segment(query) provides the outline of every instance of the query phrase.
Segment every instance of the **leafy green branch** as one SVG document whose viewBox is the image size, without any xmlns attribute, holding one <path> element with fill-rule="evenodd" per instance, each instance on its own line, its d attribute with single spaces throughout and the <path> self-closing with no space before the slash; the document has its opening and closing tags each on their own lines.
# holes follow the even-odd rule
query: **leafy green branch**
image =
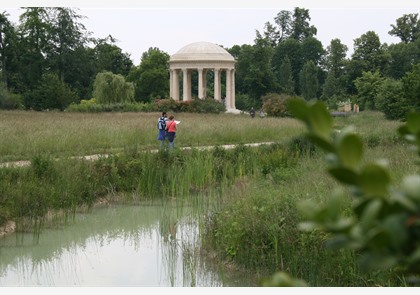
<svg viewBox="0 0 420 295">
<path fill-rule="evenodd" d="M 315 144 L 326 152 L 327 169 L 330 175 L 342 184 L 349 187 L 351 193 L 354 197 L 350 214 L 338 210 L 340 202 L 344 196 L 342 192 L 333 193 L 330 201 L 324 204 L 319 204 L 308 201 L 300 204 L 300 209 L 307 220 L 300 224 L 300 228 L 307 231 L 320 230 L 329 234 L 328 245 L 334 248 L 346 248 L 355 250 L 360 256 L 360 265 L 362 270 L 397 269 L 408 276 L 418 276 L 420 272 L 420 175 L 408 175 L 404 177 L 399 187 L 392 186 L 391 182 L 390 171 L 385 160 L 362 164 L 363 152 L 363 143 L 361 138 L 349 127 L 334 135 L 333 130 L 333 120 L 323 103 L 318 101 L 309 103 L 298 99 L 290 100 L 288 107 L 293 116 L 306 124 L 307 130 L 306 136 Z M 420 113 L 410 113 L 405 124 L 398 131 L 411 144 L 420 156 Z"/>
</svg>

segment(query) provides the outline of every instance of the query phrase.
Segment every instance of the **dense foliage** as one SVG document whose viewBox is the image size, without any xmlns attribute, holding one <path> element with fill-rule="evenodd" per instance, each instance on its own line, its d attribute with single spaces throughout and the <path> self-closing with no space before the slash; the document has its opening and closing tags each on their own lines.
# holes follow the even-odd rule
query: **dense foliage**
<svg viewBox="0 0 420 295">
<path fill-rule="evenodd" d="M 241 110 L 260 109 L 264 103 L 262 97 L 271 93 L 302 96 L 307 100 L 316 99 L 324 101 L 332 109 L 336 109 L 337 105 L 345 101 L 360 104 L 360 110 L 380 110 L 390 119 L 404 119 L 409 110 L 420 110 L 419 87 L 420 38 L 418 13 L 406 14 L 397 19 L 388 34 L 400 38 L 401 42 L 394 44 L 382 43 L 376 32 L 370 30 L 354 40 L 354 52 L 348 57 L 348 47 L 335 37 L 325 49 L 317 37 L 317 28 L 310 24 L 311 17 L 308 9 L 296 7 L 293 11 L 280 11 L 274 18 L 274 23 L 266 22 L 262 33 L 257 30 L 254 44 L 235 45 L 227 49 L 237 61 L 236 66 L 235 88 L 237 96 L 237 108 Z M 112 35 L 102 39 L 92 39 L 82 22 L 83 18 L 75 9 L 60 7 L 26 7 L 23 11 L 18 24 L 10 23 L 7 12 L 0 13 L 0 55 L 2 90 L 0 107 L 5 109 L 20 108 L 42 110 L 54 108 L 63 110 L 70 104 L 94 98 L 93 92 L 94 81 L 99 73 L 106 72 L 121 76 L 128 82 L 134 83 L 134 101 L 147 104 L 157 99 L 169 99 L 169 54 L 154 47 L 143 53 L 140 64 L 134 67 L 129 55 L 116 46 Z M 53 85 L 49 89 L 57 89 L 62 93 L 55 96 L 41 90 L 49 80 Z M 207 76 L 208 97 L 212 96 L 213 75 L 210 70 Z M 192 81 L 196 81 L 197 73 L 192 71 Z M 222 92 L 224 88 L 225 78 L 222 74 Z M 192 83 L 192 91 L 196 92 L 196 83 Z M 57 77 L 62 85 L 57 84 Z"/>
<path fill-rule="evenodd" d="M 384 270 L 391 269 L 407 276 L 407 282 L 418 285 L 420 281 L 418 277 L 420 273 L 419 263 L 420 211 L 420 178 L 419 174 L 405 175 L 400 185 L 393 185 L 390 171 L 385 160 L 365 163 L 363 159 L 364 148 L 362 138 L 349 126 L 333 137 L 333 121 L 325 106 L 321 103 L 306 104 L 300 100 L 290 100 L 290 108 L 293 115 L 307 126 L 307 137 L 315 144 L 327 153 L 328 173 L 335 179 L 342 184 L 349 187 L 354 199 L 351 210 L 351 214 L 338 209 L 347 197 L 343 191 L 337 191 L 332 194 L 329 202 L 322 204 L 312 201 L 307 201 L 301 204 L 301 209 L 307 219 L 301 223 L 301 229 L 310 232 L 319 230 L 328 234 L 328 246 L 334 248 L 342 248 L 353 249 L 359 253 L 359 262 L 362 270 Z M 406 124 L 400 127 L 398 131 L 414 147 L 414 151 L 420 156 L 420 113 L 409 113 Z"/>
</svg>

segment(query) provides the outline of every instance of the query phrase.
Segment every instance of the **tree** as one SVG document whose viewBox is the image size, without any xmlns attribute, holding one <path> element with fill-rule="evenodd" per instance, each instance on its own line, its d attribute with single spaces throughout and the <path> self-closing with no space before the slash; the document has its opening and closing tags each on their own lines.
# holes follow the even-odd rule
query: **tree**
<svg viewBox="0 0 420 295">
<path fill-rule="evenodd" d="M 57 74 L 49 73 L 43 74 L 43 76 L 37 86 L 33 89 L 25 93 L 24 97 L 25 101 L 25 106 L 27 109 L 31 109 L 39 111 L 49 109 L 58 109 L 62 111 L 71 103 L 77 101 L 77 94 L 64 82 L 59 78 Z"/>
<path fill-rule="evenodd" d="M 351 59 L 348 63 L 346 69 L 346 76 L 347 93 L 352 94 L 356 94 L 357 90 L 353 82 L 358 78 L 361 77 L 363 72 L 371 71 L 372 72 L 379 71 L 383 76 L 388 70 L 388 68 L 390 57 L 386 44 L 382 45 L 377 34 L 371 30 L 354 40 L 354 52 L 351 57 Z"/>
<path fill-rule="evenodd" d="M 407 43 L 414 42 L 420 38 L 420 20 L 417 13 L 413 14 L 405 14 L 401 17 L 397 19 L 395 25 L 391 25 L 392 29 L 388 32 L 389 34 L 400 38 L 402 42 Z"/>
<path fill-rule="evenodd" d="M 295 84 L 293 79 L 291 62 L 287 55 L 286 55 L 279 69 L 279 71 L 276 75 L 278 80 L 278 83 L 281 93 L 287 94 L 291 95 L 294 94 L 294 90 Z"/>
<path fill-rule="evenodd" d="M 110 34 L 107 38 L 95 40 L 96 45 L 94 49 L 95 55 L 96 72 L 110 71 L 115 74 L 120 74 L 124 76 L 127 76 L 133 66 L 133 63 L 131 59 L 129 54 L 123 53 L 121 48 L 120 48 L 114 44 L 116 41 Z"/>
<path fill-rule="evenodd" d="M 279 32 L 274 25 L 269 22 L 266 22 L 264 27 L 264 31 L 263 35 L 265 39 L 267 39 L 273 48 L 278 44 L 280 38 L 279 36 Z M 257 33 L 258 34 L 259 34 L 258 30 Z"/>
<path fill-rule="evenodd" d="M 310 26 L 309 22 L 311 19 L 309 14 L 309 10 L 307 9 L 296 7 L 293 14 L 292 21 L 290 38 L 293 38 L 299 41 L 303 41 L 305 39 L 309 37 L 311 37 L 317 34 L 317 30 L 314 26 Z"/>
<path fill-rule="evenodd" d="M 250 88 L 247 82 L 249 79 L 249 73 L 248 69 L 250 68 L 253 61 L 253 46 L 245 44 L 241 46 L 234 46 L 229 52 L 235 53 L 234 57 L 238 60 L 235 66 L 235 89 L 237 93 L 250 94 L 249 89 Z M 250 99 L 254 99 L 253 97 Z"/>
<path fill-rule="evenodd" d="M 412 65 L 420 62 L 420 38 L 415 41 L 408 43 L 403 43 L 391 44 L 388 49 L 390 56 L 390 63 L 386 73 L 388 77 L 389 76 L 395 79 L 401 79 L 407 72 L 411 71 Z"/>
<path fill-rule="evenodd" d="M 322 43 L 317 39 L 316 38 L 311 36 L 306 38 L 301 42 L 302 62 L 305 63 L 308 61 L 313 61 L 315 65 L 320 65 L 321 62 L 326 52 L 323 47 Z"/>
<path fill-rule="evenodd" d="M 139 67 L 134 68 L 128 75 L 127 80 L 133 82 L 135 85 L 135 97 L 136 101 L 150 102 L 152 99 L 159 98 L 165 98 L 169 97 L 169 73 L 168 69 L 169 55 L 157 48 L 149 48 L 148 51 L 143 53 Z"/>
<path fill-rule="evenodd" d="M 387 54 L 386 47 L 381 44 L 379 37 L 374 31 L 368 31 L 360 37 L 354 40 L 354 52 L 352 55 L 352 60 L 360 61 L 362 71 L 378 71 L 383 74 L 389 62 L 389 55 Z"/>
<path fill-rule="evenodd" d="M 402 78 L 403 88 L 404 97 L 408 100 L 408 106 L 412 108 L 415 111 L 420 111 L 420 63 L 415 65 L 414 65 L 411 72 L 409 72 Z"/>
<path fill-rule="evenodd" d="M 22 82 L 22 75 L 20 69 L 21 67 L 19 61 L 22 52 L 20 49 L 19 35 L 17 30 L 15 24 L 11 23 L 7 18 L 8 14 L 4 13 L 0 15 L 0 59 L 0 67 L 2 79 L 1 79 L 3 86 L 4 90 L 14 92 L 18 92 L 23 93 L 19 91 L 25 88 Z"/>
<path fill-rule="evenodd" d="M 342 44 L 339 39 L 332 39 L 326 51 L 325 66 L 327 72 L 327 76 L 325 82 L 323 86 L 323 90 L 322 97 L 325 99 L 344 95 L 346 91 L 345 90 L 344 82 L 345 76 L 345 66 L 347 62 L 346 57 L 346 53 L 348 49 L 346 45 Z"/>
<path fill-rule="evenodd" d="M 312 61 L 308 61 L 304 65 L 300 74 L 300 83 L 302 96 L 308 101 L 317 98 L 317 92 L 319 87 L 318 76 L 318 69 L 314 62 Z"/>
<path fill-rule="evenodd" d="M 290 36 L 292 28 L 292 22 L 291 13 L 290 11 L 282 10 L 277 15 L 274 19 L 274 20 L 278 27 L 278 42 L 276 43 L 279 43 L 286 39 Z"/>
<path fill-rule="evenodd" d="M 74 70 L 75 64 L 78 57 L 75 53 L 77 50 L 87 44 L 88 40 L 88 34 L 84 25 L 78 21 L 84 18 L 73 9 L 64 7 L 52 7 L 49 14 L 51 19 L 51 29 L 49 41 L 51 43 L 51 47 L 48 58 L 49 63 L 52 65 L 51 69 L 57 72 L 62 81 L 71 82 L 68 76 L 72 76 L 71 72 Z"/>
<path fill-rule="evenodd" d="M 326 53 L 326 62 L 325 64 L 327 71 L 334 71 L 334 72 L 337 76 L 341 76 L 343 74 L 345 65 L 346 65 L 346 59 L 348 48 L 346 45 L 341 43 L 340 39 L 331 39 L 330 44 L 327 48 Z"/>
<path fill-rule="evenodd" d="M 0 13 L 0 61 L 1 67 L 2 85 L 2 89 L 7 90 L 8 88 L 8 59 L 10 54 L 9 49 L 11 45 L 10 40 L 14 34 L 13 27 L 7 18 L 8 14 L 5 12 Z"/>
<path fill-rule="evenodd" d="M 272 63 L 272 67 L 277 76 L 279 75 L 278 70 L 286 57 L 286 55 L 289 59 L 291 64 L 293 80 L 295 81 L 295 93 L 300 94 L 299 79 L 299 74 L 302 68 L 302 60 L 303 60 L 302 56 L 300 43 L 295 39 L 289 38 L 278 45 L 275 49 L 273 54 Z"/>
<path fill-rule="evenodd" d="M 247 72 L 246 83 L 249 85 L 248 92 L 253 98 L 260 100 L 263 95 L 273 90 L 275 86 L 273 72 L 271 66 L 271 61 L 273 54 L 273 49 L 267 40 L 262 38 L 256 38 L 255 43 L 253 47 L 250 67 Z"/>
<path fill-rule="evenodd" d="M 97 102 L 101 104 L 108 104 L 126 102 L 130 102 L 134 101 L 134 85 L 130 82 L 126 82 L 123 76 L 119 74 L 114 74 L 111 72 L 102 72 L 97 74 L 93 87 L 93 95 Z"/>
<path fill-rule="evenodd" d="M 337 77 L 334 70 L 330 70 L 327 75 L 325 82 L 322 87 L 322 99 L 326 100 L 340 96 L 343 94 L 339 79 Z"/>
<path fill-rule="evenodd" d="M 404 99 L 403 88 L 403 83 L 399 80 L 395 80 L 391 78 L 385 78 L 378 90 L 375 101 L 376 107 L 379 110 L 384 113 L 386 119 L 391 120 L 403 120 L 406 116 L 410 109 L 409 103 L 405 97 Z"/>
<path fill-rule="evenodd" d="M 52 28 L 49 19 L 48 8 L 40 7 L 31 7 L 25 8 L 25 12 L 20 17 L 19 33 L 21 37 L 20 48 L 21 52 L 20 61 L 20 72 L 23 78 L 23 83 L 30 89 L 35 88 L 38 82 L 47 68 L 47 63 L 46 58 L 49 54 L 50 47 L 49 42 Z"/>
<path fill-rule="evenodd" d="M 361 110 L 365 109 L 368 110 L 376 110 L 376 98 L 380 88 L 384 80 L 378 71 L 373 72 L 367 71 L 369 72 L 363 72 L 362 77 L 357 78 L 354 82 L 357 90 L 358 98 L 359 105 Z"/>
</svg>

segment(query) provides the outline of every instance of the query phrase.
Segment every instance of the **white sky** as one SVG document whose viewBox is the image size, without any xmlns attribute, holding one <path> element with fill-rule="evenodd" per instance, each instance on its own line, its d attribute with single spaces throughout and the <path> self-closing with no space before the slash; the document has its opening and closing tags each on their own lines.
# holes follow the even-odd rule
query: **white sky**
<svg viewBox="0 0 420 295">
<path fill-rule="evenodd" d="M 294 7 L 309 9 L 309 14 L 311 18 L 310 24 L 315 26 L 318 31 L 316 36 L 326 48 L 334 38 L 339 38 L 341 42 L 349 47 L 348 54 L 352 54 L 353 40 L 370 30 L 375 31 L 379 36 L 381 42 L 390 44 L 400 42 L 399 38 L 391 37 L 388 32 L 399 17 L 409 13 L 420 13 L 420 0 L 400 0 L 391 2 L 383 1 L 346 1 L 306 0 L 300 1 L 282 0 L 237 0 L 233 2 L 218 0 L 211 1 L 159 0 L 136 1 L 122 0 L 94 2 L 96 1 L 69 0 L 65 1 L 53 0 L 14 1 L 2 0 L 0 11 L 7 11 L 10 15 L 10 20 L 17 22 L 21 11 L 18 7 L 37 6 L 67 6 L 81 9 L 77 13 L 88 18 L 82 21 L 88 31 L 92 32 L 94 37 L 104 38 L 110 34 L 119 41 L 115 44 L 125 52 L 129 54 L 135 65 L 139 64 L 142 53 L 146 51 L 151 47 L 156 47 L 170 55 L 175 53 L 184 46 L 194 42 L 203 41 L 211 42 L 229 48 L 235 45 L 254 44 L 256 29 L 262 33 L 266 22 L 274 23 L 274 17 L 282 10 L 288 10 L 293 11 Z"/>
</svg>

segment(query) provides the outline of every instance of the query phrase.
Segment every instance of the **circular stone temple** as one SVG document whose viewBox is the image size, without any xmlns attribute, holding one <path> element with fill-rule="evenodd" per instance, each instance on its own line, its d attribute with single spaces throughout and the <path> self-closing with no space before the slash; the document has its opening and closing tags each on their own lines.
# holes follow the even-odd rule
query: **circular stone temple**
<svg viewBox="0 0 420 295">
<path fill-rule="evenodd" d="M 226 106 L 227 112 L 237 112 L 235 105 L 235 58 L 220 46 L 209 42 L 197 42 L 185 46 L 171 56 L 169 61 L 170 75 L 170 97 L 177 101 L 180 100 L 180 79 L 182 79 L 182 92 L 183 96 L 181 100 L 186 101 L 191 99 L 191 75 L 192 71 L 198 71 L 198 98 L 202 99 L 206 97 L 206 75 L 209 70 L 214 72 L 214 99 L 218 101 L 222 101 L 221 75 L 224 70 L 226 73 L 226 94 L 224 100 Z"/>
</svg>

